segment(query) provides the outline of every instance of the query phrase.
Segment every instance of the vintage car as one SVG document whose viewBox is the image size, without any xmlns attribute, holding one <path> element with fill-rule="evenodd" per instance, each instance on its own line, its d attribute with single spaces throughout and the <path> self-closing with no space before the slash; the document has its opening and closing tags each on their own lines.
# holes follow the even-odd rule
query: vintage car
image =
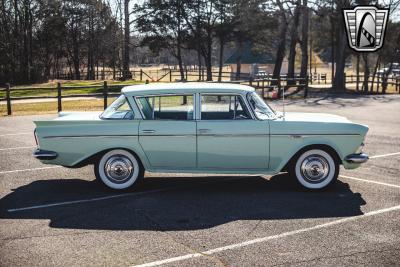
<svg viewBox="0 0 400 267">
<path fill-rule="evenodd" d="M 362 152 L 363 143 L 369 127 L 354 123 L 341 116 L 315 113 L 278 113 L 268 106 L 252 87 L 225 83 L 166 83 L 129 86 L 122 89 L 122 94 L 103 112 L 60 113 L 57 119 L 45 121 L 35 121 L 36 126 L 35 133 L 38 148 L 34 153 L 35 157 L 44 163 L 73 167 L 80 167 L 93 163 L 96 178 L 112 189 L 124 189 L 136 185 L 146 172 L 264 174 L 276 174 L 280 172 L 289 172 L 300 185 L 311 190 L 323 189 L 333 184 L 337 179 L 340 165 L 347 169 L 352 169 L 367 161 L 368 156 Z"/>
</svg>

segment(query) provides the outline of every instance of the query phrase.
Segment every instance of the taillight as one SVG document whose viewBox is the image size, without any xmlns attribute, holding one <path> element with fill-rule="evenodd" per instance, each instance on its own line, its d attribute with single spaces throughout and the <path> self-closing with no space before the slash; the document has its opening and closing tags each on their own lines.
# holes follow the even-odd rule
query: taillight
<svg viewBox="0 0 400 267">
<path fill-rule="evenodd" d="M 39 145 L 37 135 L 36 128 L 34 131 L 34 136 L 36 144 L 36 145 L 39 149 Z"/>
</svg>

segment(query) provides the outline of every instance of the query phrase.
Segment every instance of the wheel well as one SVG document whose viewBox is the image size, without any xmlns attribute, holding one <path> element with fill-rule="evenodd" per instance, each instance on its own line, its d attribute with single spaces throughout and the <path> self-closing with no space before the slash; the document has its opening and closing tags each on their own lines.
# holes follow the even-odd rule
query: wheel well
<svg viewBox="0 0 400 267">
<path fill-rule="evenodd" d="M 338 154 L 335 149 L 328 145 L 322 144 L 312 144 L 314 145 L 309 145 L 302 148 L 291 157 L 291 158 L 282 169 L 281 171 L 288 171 L 290 166 L 291 166 L 300 155 L 306 151 L 312 149 L 320 149 L 330 154 L 334 159 L 334 160 L 338 162 L 338 164 L 342 164 L 342 162 Z"/>
<path fill-rule="evenodd" d="M 72 167 L 73 168 L 78 168 L 83 167 L 87 165 L 94 164 L 106 153 L 112 150 L 118 149 L 125 150 L 129 152 L 133 155 L 135 156 L 142 168 L 144 168 L 144 166 L 142 162 L 140 157 L 137 154 L 137 153 L 130 149 L 119 147 L 115 147 L 117 148 L 112 148 L 103 150 L 98 152 L 91 156 L 83 160 Z"/>
</svg>

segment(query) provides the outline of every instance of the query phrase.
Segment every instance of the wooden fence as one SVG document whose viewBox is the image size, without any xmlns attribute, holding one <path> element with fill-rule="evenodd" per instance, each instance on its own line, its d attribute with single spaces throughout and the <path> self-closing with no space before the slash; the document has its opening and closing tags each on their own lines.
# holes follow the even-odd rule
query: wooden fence
<svg viewBox="0 0 400 267">
<path fill-rule="evenodd" d="M 0 91 L 5 91 L 5 97 L 0 99 L 0 101 L 6 101 L 7 109 L 7 115 L 12 115 L 12 101 L 17 100 L 42 99 L 57 99 L 57 108 L 58 112 L 62 111 L 62 99 L 65 98 L 90 97 L 102 97 L 104 104 L 104 110 L 108 104 L 108 97 L 118 96 L 121 88 L 128 85 L 108 85 L 105 80 L 102 85 L 90 86 L 62 86 L 61 83 L 57 83 L 56 87 L 39 87 L 17 88 L 13 88 L 7 83 L 5 88 L 0 88 Z M 45 91 L 50 94 L 55 92 L 56 96 L 41 95 L 37 95 L 20 97 L 11 97 L 11 92 L 24 91 L 25 90 L 36 90 Z M 97 89 L 100 93 L 76 94 L 63 94 L 63 92 L 78 89 Z"/>
<path fill-rule="evenodd" d="M 375 77 L 371 74 L 368 78 L 369 89 L 371 93 L 374 88 L 375 85 L 376 87 L 376 92 L 379 92 L 379 88 L 382 87 L 383 79 L 384 78 L 380 75 L 375 75 Z M 364 82 L 364 75 L 359 75 L 357 79 L 357 75 L 346 75 L 346 72 L 344 75 L 345 79 L 345 83 L 348 84 L 358 83 L 357 87 L 361 92 L 362 88 L 361 89 L 362 85 Z M 391 76 L 387 78 L 387 82 L 386 80 L 387 85 L 391 85 L 395 87 L 395 91 L 400 93 L 400 78 L 399 76 L 395 77 Z"/>
<path fill-rule="evenodd" d="M 87 97 L 103 97 L 104 109 L 108 106 L 108 97 L 119 96 L 121 88 L 129 85 L 108 85 L 105 80 L 102 85 L 90 86 L 62 86 L 61 83 L 57 83 L 56 87 L 37 87 L 17 88 L 13 88 L 7 83 L 5 88 L 0 88 L 0 92 L 5 90 L 5 97 L 0 99 L 0 101 L 6 101 L 8 115 L 12 115 L 12 101 L 18 100 L 39 99 L 57 99 L 57 108 L 58 112 L 62 111 L 62 99 L 66 98 Z M 260 94 L 264 98 L 276 98 L 281 97 L 285 90 L 295 89 L 291 91 L 286 91 L 285 95 L 296 93 L 302 90 L 304 90 L 306 96 L 308 85 L 308 78 L 297 78 L 289 79 L 285 77 L 279 77 L 278 79 L 266 78 L 231 81 L 223 81 L 226 82 L 248 85 L 254 87 Z M 24 91 L 25 90 L 33 91 L 38 90 L 47 92 L 50 94 L 52 93 L 56 95 L 37 95 L 18 97 L 11 97 L 12 92 Z M 78 89 L 95 89 L 100 92 L 84 94 L 80 93 L 79 94 L 63 93 Z M 172 81 L 173 73 L 174 72 L 170 71 L 163 76 L 170 75 L 169 79 Z M 148 73 L 142 72 L 142 78 L 147 77 Z"/>
</svg>

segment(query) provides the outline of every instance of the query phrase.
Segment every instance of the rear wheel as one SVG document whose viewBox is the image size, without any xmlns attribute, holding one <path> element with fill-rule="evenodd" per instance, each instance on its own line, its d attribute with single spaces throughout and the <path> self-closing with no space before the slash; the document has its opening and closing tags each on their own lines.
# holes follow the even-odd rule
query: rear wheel
<svg viewBox="0 0 400 267">
<path fill-rule="evenodd" d="M 311 149 L 306 151 L 299 155 L 292 166 L 291 165 L 290 173 L 295 176 L 298 182 L 302 187 L 313 190 L 319 190 L 324 189 L 334 184 L 337 179 L 339 172 L 339 165 L 337 161 L 331 154 L 323 150 L 319 149 Z"/>
<path fill-rule="evenodd" d="M 125 150 L 120 149 L 117 149 L 106 152 L 95 165 L 94 168 L 96 178 L 102 182 L 105 185 L 110 188 L 118 190 L 126 189 L 133 186 L 137 184 L 139 180 L 143 177 L 144 169 L 138 159 L 134 155 L 129 152 Z"/>
</svg>

